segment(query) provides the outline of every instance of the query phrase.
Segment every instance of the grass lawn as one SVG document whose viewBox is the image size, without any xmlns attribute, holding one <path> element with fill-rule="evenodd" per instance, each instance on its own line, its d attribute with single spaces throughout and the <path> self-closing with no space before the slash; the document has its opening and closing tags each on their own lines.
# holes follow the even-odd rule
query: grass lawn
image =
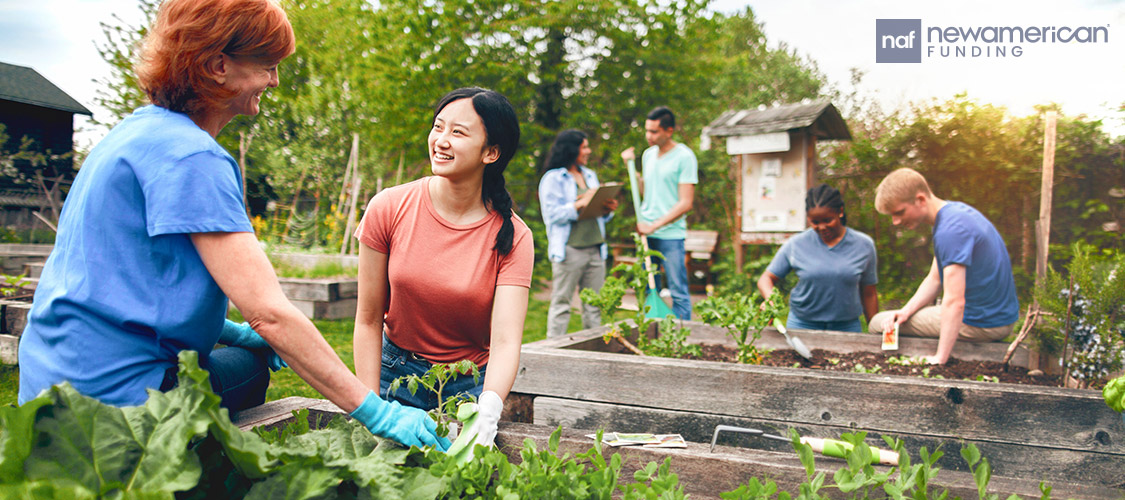
<svg viewBox="0 0 1125 500">
<path fill-rule="evenodd" d="M 313 322 L 345 363 L 354 371 L 352 336 L 354 325 L 354 319 L 343 320 L 318 320 Z M 291 370 L 285 369 L 272 374 L 270 387 L 267 391 L 267 401 L 293 396 L 316 398 L 322 397 Z M 523 339 L 524 343 L 540 340 L 545 337 L 548 302 L 531 297 L 526 320 Z M 16 404 L 18 389 L 18 367 L 0 364 L 0 405 Z M 581 330 L 581 321 L 580 314 L 571 314 L 569 331 Z"/>
</svg>

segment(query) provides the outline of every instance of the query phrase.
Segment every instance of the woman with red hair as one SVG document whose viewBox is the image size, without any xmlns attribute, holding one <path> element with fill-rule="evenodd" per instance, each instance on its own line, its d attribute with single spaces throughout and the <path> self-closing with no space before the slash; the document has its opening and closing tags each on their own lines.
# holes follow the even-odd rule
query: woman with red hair
<svg viewBox="0 0 1125 500">
<path fill-rule="evenodd" d="M 117 407 L 144 404 L 150 390 L 168 391 L 177 384 L 177 357 L 180 350 L 196 350 L 224 407 L 237 411 L 263 402 L 270 370 L 289 364 L 304 380 L 377 434 L 410 445 L 447 447 L 449 442 L 434 435 L 434 423 L 420 410 L 384 401 L 352 374 L 313 325 L 287 300 L 246 216 L 238 164 L 214 139 L 236 115 L 257 115 L 262 93 L 278 84 L 277 64 L 295 51 L 295 36 L 284 11 L 271 0 L 166 0 L 146 38 L 136 70 L 139 82 L 152 102 L 123 120 L 91 151 L 74 182 L 60 218 L 56 244 L 44 268 L 20 347 L 20 404 L 55 384 L 69 382 L 80 392 Z M 240 325 L 225 320 L 229 296 L 249 322 Z M 216 342 L 230 346 L 212 350 Z"/>
</svg>

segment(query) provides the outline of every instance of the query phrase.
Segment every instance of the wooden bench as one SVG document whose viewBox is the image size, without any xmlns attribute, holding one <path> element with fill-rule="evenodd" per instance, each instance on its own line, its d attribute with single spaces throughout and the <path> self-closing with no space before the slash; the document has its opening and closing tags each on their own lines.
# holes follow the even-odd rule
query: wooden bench
<svg viewBox="0 0 1125 500">
<path fill-rule="evenodd" d="M 690 292 L 705 293 L 706 286 L 714 283 L 711 267 L 715 259 L 715 252 L 718 241 L 718 232 L 711 230 L 688 230 L 685 240 L 685 265 L 688 272 Z M 611 243 L 610 247 L 614 266 L 618 263 L 635 263 L 637 259 L 635 253 L 634 245 L 630 243 Z"/>
</svg>

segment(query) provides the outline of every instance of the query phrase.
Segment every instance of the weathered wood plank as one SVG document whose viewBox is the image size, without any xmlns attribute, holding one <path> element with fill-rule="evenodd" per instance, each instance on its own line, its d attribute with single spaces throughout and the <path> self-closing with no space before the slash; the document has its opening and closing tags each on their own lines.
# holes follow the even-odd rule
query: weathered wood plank
<svg viewBox="0 0 1125 500">
<path fill-rule="evenodd" d="M 4 243 L 0 245 L 0 256 L 9 255 L 32 255 L 44 257 L 50 256 L 49 255 L 53 248 L 53 244 L 36 244 L 14 243 Z"/>
<path fill-rule="evenodd" d="M 294 418 L 293 411 L 304 409 L 309 409 L 310 424 L 325 415 L 329 416 L 346 413 L 327 400 L 298 397 L 289 397 L 269 402 L 231 415 L 232 422 L 242 430 L 248 430 L 258 427 L 272 428 L 276 426 L 283 425 Z"/>
<path fill-rule="evenodd" d="M 297 300 L 290 299 L 297 309 L 311 319 L 331 319 L 354 318 L 356 313 L 357 303 L 357 299 L 353 298 L 349 299 L 342 299 L 330 302 Z"/>
<path fill-rule="evenodd" d="M 603 448 L 603 455 L 618 453 L 623 457 L 622 478 L 632 477 L 634 471 L 650 462 L 662 463 L 667 458 L 671 458 L 673 471 L 678 475 L 684 490 L 694 498 L 718 498 L 719 493 L 729 491 L 753 477 L 764 478 L 774 481 L 784 490 L 796 493 L 797 485 L 806 480 L 805 470 L 793 453 L 718 446 L 713 453 L 709 451 L 709 444 L 688 443 L 688 449 L 666 449 L 633 447 Z M 496 440 L 497 445 L 514 462 L 519 461 L 518 450 L 526 438 L 534 441 L 540 450 L 546 449 L 548 437 L 554 428 L 535 425 L 501 422 Z M 974 482 L 967 473 L 942 469 L 932 483 L 931 489 L 948 489 L 951 497 L 974 498 L 977 494 Z M 997 493 L 1002 499 L 1014 493 L 1027 498 L 1039 498 L 1038 481 L 1015 479 L 994 475 L 990 483 L 989 493 Z M 1121 499 L 1121 491 L 1095 486 L 1051 483 L 1055 488 L 1052 493 L 1058 498 Z M 592 441 L 584 436 L 591 431 L 563 428 L 559 443 L 559 453 L 580 453 L 591 449 Z M 837 463 L 830 463 L 818 458 L 819 467 L 823 470 L 836 467 Z"/>
<path fill-rule="evenodd" d="M 794 425 L 835 425 L 877 432 L 895 432 L 951 439 L 961 438 L 1125 455 L 1125 427 L 1120 416 L 1105 405 L 1099 391 L 836 372 L 645 357 L 583 351 L 524 348 L 514 391 L 531 395 L 649 407 L 789 422 Z"/>
<path fill-rule="evenodd" d="M 781 421 L 745 418 L 569 400 L 537 396 L 534 401 L 534 424 L 542 426 L 627 432 L 680 433 L 688 441 L 709 443 L 715 426 L 722 424 L 760 429 L 772 434 L 786 436 L 790 427 L 795 428 L 801 435 L 837 439 L 842 433 L 856 431 L 843 426 L 825 425 L 793 426 Z M 1109 454 L 1066 450 L 972 440 L 984 456 L 988 458 L 995 474 L 1012 478 L 1029 478 L 1025 483 L 1036 484 L 1039 479 L 1046 479 L 1057 486 L 1055 494 L 1063 499 L 1070 496 L 1060 494 L 1063 490 L 1072 491 L 1080 484 L 1125 487 L 1125 457 Z M 959 453 L 963 441 L 959 439 L 942 439 L 929 436 L 887 432 L 885 435 L 902 439 L 914 463 L 918 463 L 918 450 L 923 446 L 930 450 L 942 449 L 946 453 L 938 463 L 944 470 L 969 471 Z M 720 435 L 718 444 L 792 453 L 790 445 L 778 441 L 731 433 Z M 826 468 L 843 466 L 842 458 L 818 457 L 817 462 Z M 869 433 L 867 441 L 870 446 L 887 447 L 878 433 Z"/>
<path fill-rule="evenodd" d="M 341 280 L 334 279 L 314 278 L 279 278 L 279 282 L 285 295 L 292 300 L 315 301 L 333 301 L 341 298 L 339 294 L 339 283 Z"/>
<path fill-rule="evenodd" d="M 688 449 L 602 448 L 605 455 L 619 454 L 624 458 L 621 478 L 631 478 L 634 472 L 649 462 L 661 463 L 667 458 L 671 459 L 673 472 L 677 474 L 685 491 L 695 498 L 716 499 L 719 493 L 731 490 L 753 477 L 767 478 L 776 482 L 783 489 L 793 492 L 806 477 L 803 467 L 793 453 L 720 446 L 710 453 L 708 444 L 688 443 Z M 293 418 L 292 411 L 308 407 L 313 426 L 331 416 L 343 412 L 325 400 L 292 397 L 276 401 L 235 414 L 232 419 L 243 431 L 261 425 L 269 427 L 283 425 Z M 518 453 L 526 439 L 533 441 L 540 450 L 546 449 L 548 438 L 555 428 L 514 422 L 500 422 L 495 444 L 516 464 L 522 459 Z M 977 493 L 972 478 L 962 472 L 943 470 L 933 482 L 934 486 L 948 489 L 952 496 L 971 497 Z M 1120 491 L 1096 487 L 1053 483 L 1055 496 L 1061 498 L 1120 499 Z M 1005 497 L 1015 493 L 1029 498 L 1038 496 L 1037 482 L 993 476 L 989 491 Z M 590 431 L 563 429 L 560 436 L 558 453 L 583 453 L 592 447 L 592 441 L 584 436 Z M 821 468 L 831 467 L 827 462 L 820 460 Z"/>
<path fill-rule="evenodd" d="M 45 262 L 34 262 L 25 264 L 23 274 L 28 278 L 37 279 L 41 276 L 44 265 L 45 267 Z"/>
<path fill-rule="evenodd" d="M 18 363 L 18 351 L 19 337 L 11 335 L 0 334 L 0 364 L 17 365 Z"/>
<path fill-rule="evenodd" d="M 0 300 L 0 316 L 2 316 L 2 322 L 0 322 L 0 333 L 16 336 L 20 336 L 26 327 L 31 306 L 31 302 L 24 302 L 9 300 Z"/>
</svg>

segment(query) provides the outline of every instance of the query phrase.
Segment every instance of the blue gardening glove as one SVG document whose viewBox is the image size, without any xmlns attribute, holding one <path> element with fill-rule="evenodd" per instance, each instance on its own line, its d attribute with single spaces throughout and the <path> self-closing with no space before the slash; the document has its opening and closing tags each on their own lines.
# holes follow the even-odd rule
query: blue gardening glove
<svg viewBox="0 0 1125 500">
<path fill-rule="evenodd" d="M 275 372 L 288 366 L 286 362 L 282 360 L 263 338 L 253 330 L 248 323 L 236 323 L 227 319 L 224 323 L 218 342 L 227 346 L 240 347 L 251 350 L 260 351 L 266 351 L 266 360 L 270 370 Z"/>
<path fill-rule="evenodd" d="M 371 390 L 361 405 L 349 415 L 364 425 L 372 434 L 397 441 L 407 446 L 421 447 L 431 445 L 443 452 L 448 450 L 450 443 L 448 439 L 436 436 L 436 423 L 422 410 L 416 408 L 403 406 L 397 402 L 384 400 Z"/>
<path fill-rule="evenodd" d="M 498 394 L 492 391 L 484 391 L 478 399 L 478 403 L 474 404 L 478 413 L 476 419 L 471 427 L 465 431 L 471 435 L 475 435 L 474 443 L 484 446 L 493 446 L 502 409 L 503 403 Z"/>
</svg>

